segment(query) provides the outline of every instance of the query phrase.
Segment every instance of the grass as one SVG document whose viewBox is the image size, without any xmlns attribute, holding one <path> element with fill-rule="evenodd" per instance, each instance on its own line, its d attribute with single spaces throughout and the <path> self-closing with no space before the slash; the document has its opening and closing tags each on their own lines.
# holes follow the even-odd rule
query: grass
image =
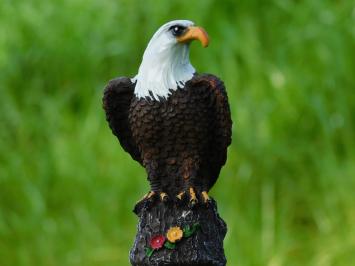
<svg viewBox="0 0 355 266">
<path fill-rule="evenodd" d="M 108 129 L 101 106 L 102 89 L 108 80 L 116 76 L 134 76 L 147 42 L 158 27 L 165 22 L 177 18 L 187 18 L 206 28 L 212 40 L 209 49 L 202 49 L 196 44 L 192 45 L 191 60 L 198 71 L 214 73 L 224 80 L 228 90 L 233 116 L 233 143 L 229 151 L 228 162 L 211 194 L 218 200 L 220 213 L 230 227 L 224 243 L 229 265 L 245 266 L 264 265 L 340 266 L 351 265 L 355 259 L 355 102 L 354 85 L 355 57 L 354 4 L 350 1 L 335 1 L 319 0 L 309 1 L 273 0 L 268 2 L 256 1 L 149 1 L 40 0 L 20 1 L 3 0 L 0 5 L 0 184 L 0 265 L 72 266 L 81 265 L 128 265 L 128 253 L 135 235 L 137 219 L 131 211 L 134 204 L 148 189 L 144 171 L 124 153 Z"/>
</svg>

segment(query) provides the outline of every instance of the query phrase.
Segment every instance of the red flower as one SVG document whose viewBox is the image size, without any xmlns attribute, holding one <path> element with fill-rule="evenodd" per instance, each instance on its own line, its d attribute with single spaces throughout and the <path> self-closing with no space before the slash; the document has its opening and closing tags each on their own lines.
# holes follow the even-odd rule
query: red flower
<svg viewBox="0 0 355 266">
<path fill-rule="evenodd" d="M 151 248 L 155 250 L 158 249 L 162 248 L 166 240 L 166 238 L 162 235 L 156 235 L 158 236 L 154 236 L 150 241 L 150 244 Z"/>
</svg>

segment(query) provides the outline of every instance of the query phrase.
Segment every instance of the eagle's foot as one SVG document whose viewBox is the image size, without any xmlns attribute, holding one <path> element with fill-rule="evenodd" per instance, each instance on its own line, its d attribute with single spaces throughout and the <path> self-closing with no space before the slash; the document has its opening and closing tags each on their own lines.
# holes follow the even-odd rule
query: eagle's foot
<svg viewBox="0 0 355 266">
<path fill-rule="evenodd" d="M 164 192 L 160 192 L 150 191 L 150 192 L 146 194 L 143 198 L 136 203 L 137 204 L 139 204 L 145 201 L 152 203 L 159 199 L 163 202 L 167 202 L 169 199 L 168 194 Z"/>
<path fill-rule="evenodd" d="M 189 207 L 192 208 L 198 203 L 198 202 L 195 191 L 193 187 L 190 187 L 189 190 L 189 198 L 190 196 L 189 203 Z"/>
<path fill-rule="evenodd" d="M 155 195 L 156 193 L 152 191 L 149 192 L 142 197 L 144 198 L 142 198 L 138 201 L 136 202 L 136 206 L 137 205 L 144 202 L 144 201 L 152 199 Z"/>
<path fill-rule="evenodd" d="M 179 202 L 183 202 L 185 198 L 188 198 L 188 204 L 190 208 L 192 208 L 200 201 L 197 199 L 200 199 L 201 204 L 208 206 L 211 201 L 207 191 L 202 191 L 201 193 L 197 192 L 194 191 L 196 190 L 192 187 L 190 187 L 185 191 L 183 191 L 179 193 L 176 197 L 178 201 Z"/>
<path fill-rule="evenodd" d="M 137 214 L 142 207 L 150 209 L 153 205 L 159 201 L 165 203 L 169 201 L 169 197 L 167 193 L 163 192 L 150 191 L 150 192 L 145 195 L 142 199 L 137 202 L 135 206 L 133 211 Z"/>
<path fill-rule="evenodd" d="M 207 192 L 208 191 L 202 191 L 201 195 L 203 203 L 206 205 L 208 205 L 211 201 L 211 200 Z"/>
<path fill-rule="evenodd" d="M 179 193 L 176 197 L 179 201 L 182 201 L 185 195 L 185 191 L 183 191 Z"/>
<path fill-rule="evenodd" d="M 178 200 L 178 201 L 182 202 L 186 196 L 188 197 L 189 201 L 188 205 L 191 209 L 192 208 L 198 203 L 198 200 L 195 191 L 193 187 L 189 187 L 187 191 L 183 191 L 179 193 L 176 197 Z"/>
<path fill-rule="evenodd" d="M 137 201 L 133 210 L 133 212 L 137 214 L 141 208 L 142 207 L 147 205 L 145 204 L 151 205 L 154 200 L 155 196 L 156 198 L 156 193 L 153 191 L 151 191 L 146 194 L 138 201 Z"/>
<path fill-rule="evenodd" d="M 168 195 L 166 194 L 168 193 L 162 192 L 159 193 L 160 199 L 162 202 L 167 202 L 169 199 Z"/>
</svg>

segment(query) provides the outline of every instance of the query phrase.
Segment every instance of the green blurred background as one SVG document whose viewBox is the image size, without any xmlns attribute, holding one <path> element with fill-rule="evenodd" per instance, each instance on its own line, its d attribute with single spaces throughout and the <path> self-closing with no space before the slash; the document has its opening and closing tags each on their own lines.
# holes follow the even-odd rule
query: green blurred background
<svg viewBox="0 0 355 266">
<path fill-rule="evenodd" d="M 228 162 L 211 194 L 218 200 L 220 213 L 230 227 L 224 243 L 229 266 L 279 265 L 354 266 L 355 256 L 355 42 L 355 6 L 353 1 L 329 1 L 325 0 L 217 1 L 208 0 L 192 1 L 64 0 L 2 0 L 0 6 L 0 266 L 128 265 L 128 253 L 135 235 L 137 219 L 131 211 L 135 201 L 149 190 L 143 169 L 122 150 L 106 124 L 101 104 L 102 89 L 109 79 L 118 76 L 133 76 L 137 71 L 145 46 L 154 32 L 165 22 L 179 18 L 189 19 L 204 27 L 211 37 L 210 47 L 204 50 L 196 43 L 191 46 L 191 61 L 199 72 L 211 72 L 224 80 L 228 90 L 233 118 L 233 143 L 229 150 Z"/>
</svg>

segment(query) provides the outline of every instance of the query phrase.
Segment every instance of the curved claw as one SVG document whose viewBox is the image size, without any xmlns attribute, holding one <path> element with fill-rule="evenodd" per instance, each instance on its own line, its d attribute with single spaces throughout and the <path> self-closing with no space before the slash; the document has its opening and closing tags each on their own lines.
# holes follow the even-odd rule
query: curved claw
<svg viewBox="0 0 355 266">
<path fill-rule="evenodd" d="M 198 202 L 195 191 L 194 191 L 193 187 L 190 187 L 189 190 L 190 198 L 189 203 L 189 207 L 194 207 Z"/>
<path fill-rule="evenodd" d="M 155 197 L 156 192 L 152 191 L 148 193 L 146 199 L 149 199 L 153 197 L 154 195 Z"/>
<path fill-rule="evenodd" d="M 183 198 L 185 194 L 185 192 L 183 191 L 181 192 L 177 195 L 176 194 L 176 198 L 180 201 L 184 199 Z"/>
<path fill-rule="evenodd" d="M 162 192 L 160 194 L 160 198 L 162 202 L 167 202 L 169 198 L 167 194 L 168 193 Z"/>
<path fill-rule="evenodd" d="M 143 196 L 140 200 L 135 203 L 138 204 L 148 199 L 151 199 L 155 194 L 155 192 L 151 191 L 149 192 Z"/>
<path fill-rule="evenodd" d="M 143 196 L 143 198 L 138 201 L 135 206 L 133 211 L 137 214 L 139 213 L 140 206 L 143 206 L 146 202 L 148 205 L 146 206 L 151 206 L 156 198 L 157 194 L 155 193 L 157 192 L 151 191 L 149 192 Z"/>
<path fill-rule="evenodd" d="M 188 202 L 188 206 L 191 208 L 193 208 L 199 201 L 196 194 L 195 190 L 193 187 L 189 187 L 186 191 L 183 191 L 179 193 L 176 197 L 180 203 L 181 202 L 183 201 L 185 197 L 187 197 L 189 201 Z M 207 203 L 210 201 L 208 195 L 206 191 L 205 191 L 200 194 L 202 195 L 201 198 L 203 199 L 203 203 Z"/>
<path fill-rule="evenodd" d="M 201 195 L 203 200 L 203 203 L 207 205 L 211 202 L 211 200 L 207 192 L 208 191 L 202 191 Z"/>
<path fill-rule="evenodd" d="M 167 202 L 169 199 L 168 194 L 164 192 L 158 192 L 150 191 L 150 192 L 146 194 L 143 198 L 136 203 L 137 204 L 139 204 L 145 201 L 149 202 L 147 203 L 152 203 L 160 199 L 162 203 L 163 202 Z"/>
</svg>

